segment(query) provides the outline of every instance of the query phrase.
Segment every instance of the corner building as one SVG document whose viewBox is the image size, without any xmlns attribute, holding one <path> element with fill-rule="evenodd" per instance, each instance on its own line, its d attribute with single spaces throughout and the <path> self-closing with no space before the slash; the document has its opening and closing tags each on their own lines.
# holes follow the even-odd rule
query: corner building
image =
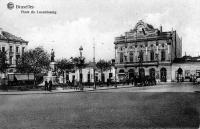
<svg viewBox="0 0 200 129">
<path fill-rule="evenodd" d="M 155 77 L 157 81 L 163 82 L 170 81 L 172 80 L 171 75 L 172 75 L 171 70 L 172 72 L 172 63 L 174 59 L 183 57 L 182 56 L 182 41 L 175 30 L 173 30 L 165 32 L 162 31 L 162 27 L 161 25 L 159 29 L 155 28 L 151 25 L 140 20 L 135 26 L 134 28 L 127 32 L 125 32 L 125 34 L 115 38 L 114 45 L 115 43 L 115 54 L 117 81 L 121 81 L 126 78 L 130 79 L 137 75 L 147 76 L 148 75 L 152 77 Z"/>
<path fill-rule="evenodd" d="M 7 63 L 10 65 L 7 71 L 8 73 L 12 73 L 16 71 L 16 65 L 18 61 L 18 60 L 23 54 L 26 50 L 27 49 L 28 41 L 23 40 L 21 37 L 18 37 L 10 33 L 5 31 L 1 28 L 0 29 L 0 51 L 6 51 L 7 59 Z"/>
</svg>

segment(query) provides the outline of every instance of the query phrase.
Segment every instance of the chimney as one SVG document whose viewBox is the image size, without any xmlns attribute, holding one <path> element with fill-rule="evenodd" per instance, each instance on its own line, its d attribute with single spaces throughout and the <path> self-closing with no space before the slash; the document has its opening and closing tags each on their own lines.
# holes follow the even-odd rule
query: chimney
<svg viewBox="0 0 200 129">
<path fill-rule="evenodd" d="M 162 26 L 160 26 L 160 32 L 162 32 Z"/>
</svg>

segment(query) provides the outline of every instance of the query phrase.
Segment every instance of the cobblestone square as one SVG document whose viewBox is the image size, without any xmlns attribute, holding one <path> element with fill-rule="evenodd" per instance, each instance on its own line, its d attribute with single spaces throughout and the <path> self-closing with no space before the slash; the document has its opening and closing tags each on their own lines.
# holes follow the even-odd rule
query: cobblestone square
<svg viewBox="0 0 200 129">
<path fill-rule="evenodd" d="M 80 129 L 87 128 L 116 128 L 120 129 L 127 128 L 199 128 L 200 116 L 199 114 L 200 110 L 200 93 L 194 92 L 189 92 L 186 88 L 193 86 L 188 84 L 180 85 L 171 84 L 171 86 L 162 86 L 171 90 L 171 92 L 159 92 L 155 90 L 161 88 L 161 86 L 150 87 L 146 87 L 146 89 L 138 89 L 137 87 L 102 90 L 79 92 L 48 94 L 2 95 L 1 94 L 0 101 L 1 104 L 0 109 L 0 128 L 19 129 L 35 128 L 40 129 L 51 129 L 82 128 Z M 188 92 L 176 92 L 176 88 L 183 86 Z M 175 91 L 172 93 L 173 88 Z"/>
</svg>

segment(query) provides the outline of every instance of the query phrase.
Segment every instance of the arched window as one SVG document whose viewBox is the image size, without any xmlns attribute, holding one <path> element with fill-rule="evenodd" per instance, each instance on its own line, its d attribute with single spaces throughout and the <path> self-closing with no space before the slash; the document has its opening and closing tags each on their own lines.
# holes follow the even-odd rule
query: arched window
<svg viewBox="0 0 200 129">
<path fill-rule="evenodd" d="M 120 53 L 120 63 L 124 62 L 123 61 L 123 53 Z"/>
<path fill-rule="evenodd" d="M 166 82 L 167 78 L 167 72 L 166 68 L 161 68 L 160 73 L 160 78 L 161 82 Z"/>
<path fill-rule="evenodd" d="M 133 52 L 130 52 L 129 54 L 129 58 L 130 62 L 133 62 Z"/>
<path fill-rule="evenodd" d="M 165 61 L 165 55 L 166 57 L 165 53 L 165 50 L 162 50 L 161 53 L 161 61 Z"/>
<path fill-rule="evenodd" d="M 155 51 L 151 50 L 150 55 L 150 60 L 153 61 L 154 61 L 154 52 Z"/>
<path fill-rule="evenodd" d="M 139 58 L 139 62 L 142 62 L 143 60 L 143 52 L 142 49 L 139 53 L 139 57 L 137 58 Z"/>
</svg>

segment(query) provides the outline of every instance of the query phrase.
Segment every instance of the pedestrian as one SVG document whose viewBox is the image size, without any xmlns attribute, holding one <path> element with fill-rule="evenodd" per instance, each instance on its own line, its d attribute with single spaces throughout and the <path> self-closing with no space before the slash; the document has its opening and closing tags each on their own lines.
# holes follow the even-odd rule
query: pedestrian
<svg viewBox="0 0 200 129">
<path fill-rule="evenodd" d="M 52 87 L 52 81 L 50 79 L 49 84 L 49 90 L 51 93 Z"/>
<path fill-rule="evenodd" d="M 107 80 L 107 86 L 109 86 L 109 77 Z"/>
<path fill-rule="evenodd" d="M 132 76 L 131 81 L 131 82 L 133 86 L 134 79 Z"/>
<path fill-rule="evenodd" d="M 45 84 L 45 88 L 44 86 L 46 92 L 48 89 L 48 83 L 46 79 Z"/>
<path fill-rule="evenodd" d="M 76 79 L 74 81 L 74 89 L 77 90 L 78 89 L 77 86 L 78 88 L 78 83 Z"/>
</svg>

